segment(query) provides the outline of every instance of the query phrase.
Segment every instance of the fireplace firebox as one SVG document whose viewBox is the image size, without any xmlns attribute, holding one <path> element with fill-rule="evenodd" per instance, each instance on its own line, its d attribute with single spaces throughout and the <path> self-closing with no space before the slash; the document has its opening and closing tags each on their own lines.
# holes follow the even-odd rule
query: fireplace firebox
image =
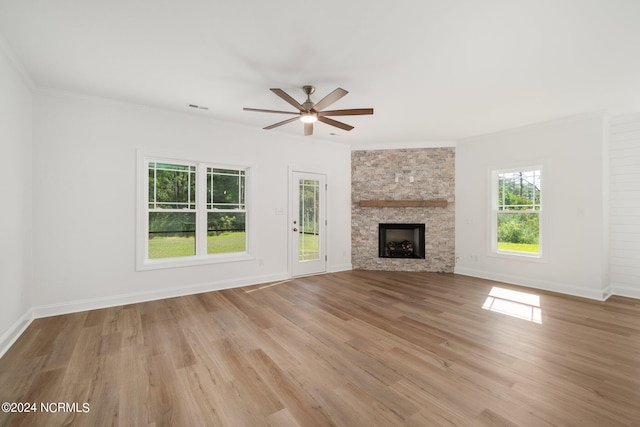
<svg viewBox="0 0 640 427">
<path fill-rule="evenodd" d="M 425 224 L 397 223 L 381 223 L 379 226 L 379 258 L 408 258 L 425 259 Z"/>
</svg>

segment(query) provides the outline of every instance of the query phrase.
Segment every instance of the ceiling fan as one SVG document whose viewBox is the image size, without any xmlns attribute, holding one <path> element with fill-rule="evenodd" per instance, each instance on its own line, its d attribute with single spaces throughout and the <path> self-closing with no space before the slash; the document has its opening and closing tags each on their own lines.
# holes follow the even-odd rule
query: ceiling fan
<svg viewBox="0 0 640 427">
<path fill-rule="evenodd" d="M 349 92 L 339 87 L 316 103 L 311 102 L 310 96 L 315 92 L 315 86 L 306 85 L 302 88 L 307 97 L 306 101 L 301 104 L 281 89 L 271 88 L 271 91 L 298 110 L 297 112 L 249 108 L 243 108 L 244 111 L 262 112 L 294 115 L 297 116 L 268 126 L 262 129 L 269 130 L 297 120 L 304 122 L 304 135 L 309 136 L 313 134 L 313 123 L 319 121 L 344 130 L 349 131 L 355 127 L 328 117 L 333 116 L 366 115 L 373 114 L 373 108 L 344 109 L 340 110 L 330 110 L 322 111 L 327 107 L 346 95 Z"/>
</svg>

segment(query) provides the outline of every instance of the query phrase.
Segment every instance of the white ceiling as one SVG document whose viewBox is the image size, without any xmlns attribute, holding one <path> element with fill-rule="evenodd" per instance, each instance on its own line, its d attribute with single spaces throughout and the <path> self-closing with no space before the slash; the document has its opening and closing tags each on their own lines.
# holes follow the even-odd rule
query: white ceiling
<svg viewBox="0 0 640 427">
<path fill-rule="evenodd" d="M 350 133 L 319 123 L 312 138 L 339 141 L 356 145 L 440 141 L 449 141 L 584 112 L 640 106 L 640 0 L 400 0 L 394 1 L 326 0 L 313 2 L 297 0 L 0 0 L 0 34 L 38 88 L 51 88 L 197 114 L 258 128 L 283 120 L 288 116 L 241 111 L 243 107 L 289 110 L 293 108 L 268 90 L 272 87 L 281 88 L 303 102 L 302 84 L 316 85 L 315 101 L 339 86 L 351 92 L 330 108 L 374 107 L 375 115 L 340 119 L 356 127 Z M 295 122 L 270 131 L 302 135 L 302 124 Z M 207 112 L 187 108 L 189 103 L 209 107 Z"/>
</svg>

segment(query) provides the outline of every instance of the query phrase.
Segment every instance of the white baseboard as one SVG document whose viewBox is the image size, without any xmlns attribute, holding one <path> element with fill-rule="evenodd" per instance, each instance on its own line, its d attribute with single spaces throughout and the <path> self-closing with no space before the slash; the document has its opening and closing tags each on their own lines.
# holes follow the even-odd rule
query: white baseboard
<svg viewBox="0 0 640 427">
<path fill-rule="evenodd" d="M 603 290 L 602 292 L 603 296 L 602 300 L 605 301 L 614 294 L 611 286 L 606 286 Z"/>
<path fill-rule="evenodd" d="M 610 285 L 613 295 L 627 297 L 631 298 L 640 299 L 640 285 L 636 287 L 631 287 L 627 285 L 620 284 L 615 282 Z"/>
<path fill-rule="evenodd" d="M 606 300 L 612 293 L 611 286 L 601 290 L 580 288 L 571 285 L 555 282 L 551 282 L 524 277 L 514 276 L 491 272 L 466 268 L 456 267 L 454 272 L 457 274 L 497 281 L 510 284 L 524 286 L 549 291 L 602 301 Z"/>
<path fill-rule="evenodd" d="M 351 263 L 347 263 L 349 264 L 342 264 L 331 266 L 329 267 L 327 272 L 330 273 L 334 273 L 344 271 L 349 271 L 353 269 Z"/>
<path fill-rule="evenodd" d="M 32 322 L 34 318 L 32 310 L 29 310 L 21 316 L 0 338 L 0 358 L 4 355 L 15 342 Z"/>
<path fill-rule="evenodd" d="M 283 273 L 264 276 L 259 276 L 239 279 L 205 283 L 155 291 L 144 292 L 116 295 L 102 298 L 88 299 L 33 307 L 32 312 L 34 318 L 40 318 L 91 310 L 151 301 L 220 290 L 278 281 L 284 280 L 289 278 L 288 273 Z"/>
</svg>

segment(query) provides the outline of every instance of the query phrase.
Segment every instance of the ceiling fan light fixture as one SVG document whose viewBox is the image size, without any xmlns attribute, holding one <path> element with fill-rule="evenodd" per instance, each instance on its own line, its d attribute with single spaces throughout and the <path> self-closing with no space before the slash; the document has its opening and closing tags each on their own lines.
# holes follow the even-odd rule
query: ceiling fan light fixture
<svg viewBox="0 0 640 427">
<path fill-rule="evenodd" d="M 300 120 L 304 123 L 314 123 L 318 120 L 317 117 L 317 113 L 309 112 L 305 112 L 307 113 L 301 113 L 300 118 Z"/>
<path fill-rule="evenodd" d="M 337 101 L 349 92 L 341 88 L 337 88 L 316 103 L 311 102 L 310 95 L 315 92 L 314 86 L 307 85 L 302 88 L 307 97 L 306 101 L 301 104 L 283 90 L 278 88 L 269 89 L 276 95 L 295 108 L 296 112 L 250 108 L 242 108 L 246 111 L 286 114 L 295 115 L 291 118 L 262 128 L 268 130 L 299 120 L 304 123 L 304 135 L 307 136 L 313 135 L 313 123 L 319 121 L 346 131 L 351 131 L 354 127 L 345 123 L 333 119 L 328 116 L 339 116 L 368 115 L 373 114 L 373 108 L 339 109 L 341 110 L 325 110 L 325 108 Z"/>
</svg>

